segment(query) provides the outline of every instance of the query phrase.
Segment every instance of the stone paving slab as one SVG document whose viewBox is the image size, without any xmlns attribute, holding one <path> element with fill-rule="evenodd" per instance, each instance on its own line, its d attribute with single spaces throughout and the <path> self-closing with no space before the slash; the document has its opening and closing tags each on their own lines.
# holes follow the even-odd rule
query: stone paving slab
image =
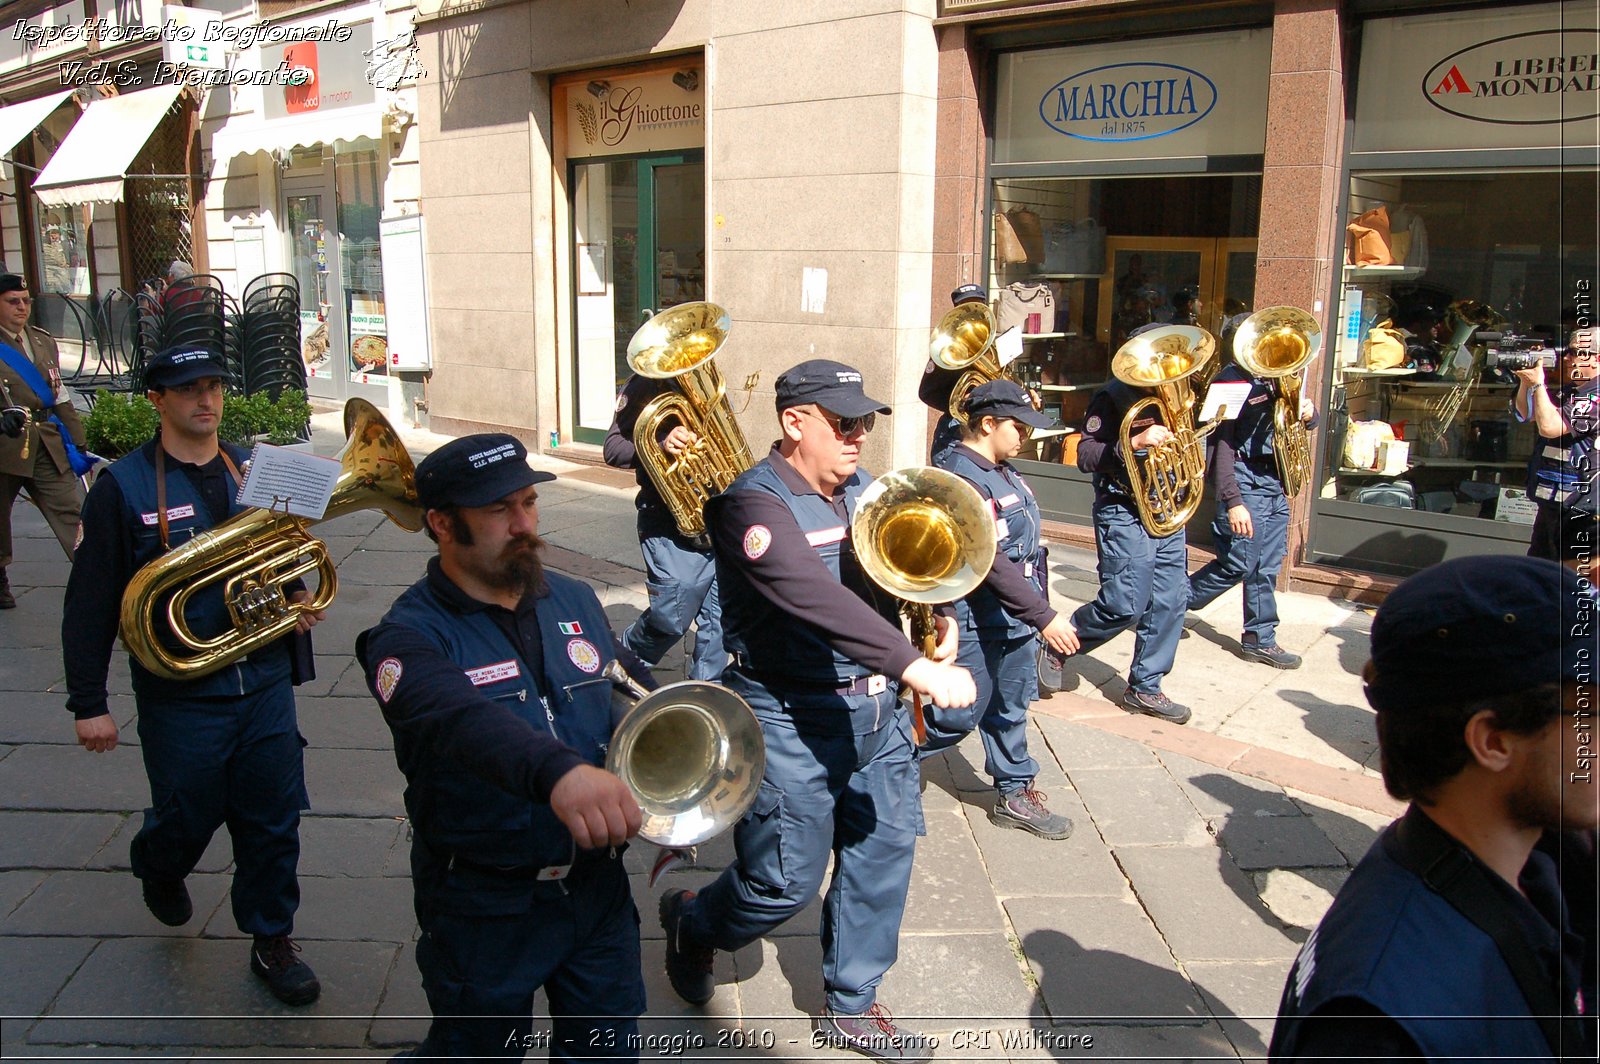
<svg viewBox="0 0 1600 1064">
<path fill-rule="evenodd" d="M 1111 856 L 1092 819 L 1072 789 L 1064 785 L 1049 792 L 1049 807 L 1074 821 L 1074 833 L 1066 840 L 1046 840 L 1021 830 L 999 827 L 989 822 L 985 812 L 968 806 L 969 827 L 980 849 L 992 892 L 999 897 L 1072 897 L 1077 896 L 1130 897 L 1127 881 Z"/>
<path fill-rule="evenodd" d="M 299 875 L 368 878 L 380 875 L 394 849 L 402 845 L 405 826 L 403 821 L 393 818 L 364 819 L 306 816 L 301 819 L 299 834 L 301 847 L 298 867 Z"/>
<path fill-rule="evenodd" d="M 305 773 L 314 814 L 326 816 L 384 817 L 404 815 L 404 778 L 397 768 L 393 754 L 385 750 L 309 749 L 305 750 Z"/>
<path fill-rule="evenodd" d="M 393 748 L 393 736 L 375 701 L 366 690 L 364 676 L 359 666 L 352 663 L 348 672 L 361 682 L 361 697 L 323 697 L 311 703 L 300 699 L 298 714 L 300 731 L 310 747 L 323 750 L 338 749 L 382 750 L 389 754 Z"/>
<path fill-rule="evenodd" d="M 1046 1008 L 1055 1023 L 1083 1024 L 1115 1018 L 1118 1024 L 1149 1023 L 1204 1023 L 1210 1017 L 1189 981 L 1184 977 L 1155 924 L 1136 903 L 1106 898 L 1082 898 L 1071 903 L 1072 920 L 1065 922 L 1062 904 L 1051 899 L 1011 898 L 1004 903 L 1028 963 L 1035 976 Z"/>
<path fill-rule="evenodd" d="M 1129 876 L 1136 894 L 1174 953 L 1185 964 L 1206 960 L 1260 960 L 1292 957 L 1299 947 L 1297 941 L 1285 933 L 1276 917 L 1261 902 L 1251 881 L 1218 848 L 1117 847 L 1117 858 Z"/>
<path fill-rule="evenodd" d="M 216 912 L 231 925 L 232 916 L 224 902 L 229 884 L 229 876 L 195 874 L 185 880 L 194 906 L 194 917 L 182 927 L 168 927 L 158 922 L 144 905 L 139 881 L 128 873 L 85 871 L 63 871 L 53 873 L 19 906 L 0 922 L 0 935 L 47 936 L 69 930 L 77 935 L 107 938 L 126 936 L 181 938 L 198 936 Z"/>
<path fill-rule="evenodd" d="M 41 870 L 9 870 L 0 872 L 0 917 L 4 917 L 12 912 L 34 893 L 49 873 Z"/>
<path fill-rule="evenodd" d="M 426 1035 L 432 1013 L 421 985 L 421 976 L 416 966 L 413 941 L 407 941 L 401 948 L 386 975 L 380 1002 L 377 1006 L 367 1040 L 373 1045 L 383 1047 L 407 1047 L 419 1043 Z M 543 1012 L 544 995 L 537 995 L 534 1009 Z"/>
<path fill-rule="evenodd" d="M 1153 767 L 1158 763 L 1155 752 L 1145 745 L 1086 725 L 1067 721 L 1036 711 L 1030 715 L 1032 721 L 1042 734 L 1054 759 L 1070 773 L 1077 769 L 1103 769 Z"/>
<path fill-rule="evenodd" d="M 77 745 L 72 715 L 64 710 L 64 697 L 53 692 L 8 692 L 0 705 L 0 742 L 11 744 L 35 743 L 40 744 Z M 113 707 L 114 718 L 122 722 L 131 713 L 131 707 Z M 25 650 L 5 653 L 30 653 Z"/>
<path fill-rule="evenodd" d="M 150 792 L 138 749 L 117 750 L 107 754 L 90 754 L 76 746 L 54 745 L 33 745 L 20 748 L 0 762 L 0 791 L 8 808 L 30 810 L 101 810 L 124 811 L 145 806 Z"/>
<path fill-rule="evenodd" d="M 82 937 L 40 937 L 36 938 L 0 938 L 0 971 L 7 974 L 0 981 L 0 1016 L 33 1018 L 43 1012 L 97 944 L 94 939 Z M 7 1028 L 26 1029 L 26 1023 L 10 1020 L 2 1024 Z"/>
<path fill-rule="evenodd" d="M 1290 789 L 1289 795 L 1352 866 L 1361 859 L 1393 817 L 1323 797 L 1301 793 Z"/>
<path fill-rule="evenodd" d="M 0 656 L 0 691 L 13 692 L 43 692 L 64 681 L 65 672 L 59 653 L 39 652 L 35 653 L 8 653 Z"/>
<path fill-rule="evenodd" d="M 969 1027 L 988 1017 L 1020 1017 L 1028 1015 L 1035 997 L 1025 979 L 1022 963 L 1005 933 L 997 931 L 971 934 L 902 934 L 898 961 L 885 977 L 880 993 L 886 1005 L 915 1028 L 931 1033 Z"/>
<path fill-rule="evenodd" d="M 1240 1056 L 1245 1058 L 1265 1056 L 1289 966 L 1288 962 L 1272 961 L 1256 963 L 1243 962 L 1229 963 L 1199 962 L 1186 965 L 1186 969 Z"/>
<path fill-rule="evenodd" d="M 978 848 L 962 817 L 954 812 L 927 814 L 928 834 L 918 840 L 905 913 L 901 926 L 902 942 L 907 933 L 918 931 L 1002 931 L 1003 923 L 1000 911 L 995 904 Z"/>
<path fill-rule="evenodd" d="M 1252 872 L 1251 878 L 1259 897 L 1278 919 L 1284 923 L 1308 932 L 1317 924 L 1331 905 L 1334 897 L 1350 875 L 1349 869 L 1342 866 L 1338 868 L 1281 868 Z"/>
<path fill-rule="evenodd" d="M 1357 689 L 1353 696 L 1324 689 L 1320 684 L 1315 692 L 1291 686 L 1259 695 L 1240 705 L 1215 732 L 1221 736 L 1266 745 L 1274 750 L 1336 768 L 1362 767 L 1376 749 L 1374 718 Z"/>
<path fill-rule="evenodd" d="M 103 941 L 58 996 L 52 1009 L 29 1033 L 29 1043 L 61 1044 L 102 1043 L 135 1046 L 296 1046 L 361 1047 L 397 945 L 373 942 L 335 942 L 318 945 L 316 969 L 323 991 L 316 1004 L 295 1010 L 279 1004 L 248 970 L 248 949 L 233 940 L 132 938 Z"/>
<path fill-rule="evenodd" d="M 1086 769 L 1071 772 L 1072 781 L 1101 835 L 1112 847 L 1148 845 L 1193 845 L 1207 842 L 1208 836 L 1204 823 L 1165 768 L 1158 766 L 1148 768 Z"/>
<path fill-rule="evenodd" d="M 1307 816 L 1268 816 L 1257 814 L 1234 814 L 1213 822 L 1217 837 L 1238 868 L 1246 871 L 1271 868 L 1345 867 L 1345 858 Z"/>
<path fill-rule="evenodd" d="M 1154 752 L 1202 817 L 1212 820 L 1235 816 L 1299 816 L 1302 812 L 1280 787 L 1242 774 L 1223 769 L 1180 753 L 1162 750 Z"/>
<path fill-rule="evenodd" d="M 85 867 L 122 825 L 124 817 L 116 814 L 41 812 L 0 812 L 0 868 L 80 869 Z"/>
<path fill-rule="evenodd" d="M 364 879 L 306 876 L 298 877 L 301 899 L 294 920 L 294 938 L 319 955 L 326 940 L 391 942 L 397 945 L 410 939 L 415 923 L 410 882 L 396 878 L 372 877 Z M 223 906 L 214 911 L 203 933 L 210 938 L 248 938 L 237 929 L 230 906 Z M 306 961 L 318 968 L 309 952 Z"/>
</svg>

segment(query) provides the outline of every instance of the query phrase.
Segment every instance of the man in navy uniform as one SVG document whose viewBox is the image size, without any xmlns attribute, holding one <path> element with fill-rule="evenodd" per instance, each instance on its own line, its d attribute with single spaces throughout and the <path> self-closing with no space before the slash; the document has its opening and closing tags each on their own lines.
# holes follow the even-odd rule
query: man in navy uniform
<svg viewBox="0 0 1600 1064">
<path fill-rule="evenodd" d="M 1512 402 L 1513 415 L 1520 421 L 1532 421 L 1538 435 L 1528 469 L 1527 491 L 1537 508 L 1528 555 L 1557 561 L 1561 556 L 1562 529 L 1567 513 L 1600 514 L 1600 462 L 1594 452 L 1600 432 L 1600 329 L 1589 327 L 1573 331 L 1560 360 L 1560 386 L 1553 391 L 1546 384 L 1543 364 L 1515 371 L 1519 385 Z"/>
<path fill-rule="evenodd" d="M 543 988 L 550 1004 L 552 1058 L 638 1058 L 637 1018 L 645 1008 L 637 920 L 620 852 L 641 825 L 641 811 L 623 782 L 601 768 L 611 733 L 611 685 L 601 670 L 618 652 L 599 601 L 588 586 L 541 567 L 536 485 L 555 477 L 528 467 L 524 444 L 506 434 L 478 434 L 454 440 L 423 459 L 416 472 L 427 534 L 439 544 L 425 577 L 402 594 L 378 625 L 358 637 L 356 652 L 394 738 L 396 761 L 407 779 L 415 908 L 422 933 L 415 954 L 434 1020 L 415 1057 L 521 1058 L 535 1042 L 530 1014 L 536 990 Z M 622 652 L 623 666 L 638 671 L 637 659 Z"/>
<path fill-rule="evenodd" d="M 973 706 L 929 711 L 926 743 L 918 751 L 922 759 L 955 745 L 975 728 L 981 732 L 987 771 L 995 783 L 998 798 L 989 819 L 999 826 L 1022 829 L 1046 839 L 1065 839 L 1073 832 L 1071 819 L 1047 809 L 1046 795 L 1032 786 L 1039 767 L 1027 750 L 1027 708 L 1039 695 L 1037 651 L 1041 640 L 1061 655 L 1072 654 L 1079 644 L 1066 615 L 1053 610 L 1044 591 L 1048 577 L 1040 536 L 1042 514 L 1029 485 L 1008 460 L 1019 453 L 1033 429 L 1051 427 L 1055 419 L 1034 409 L 1025 390 L 1013 381 L 1001 379 L 983 383 L 969 392 L 961 443 L 947 452 L 938 465 L 964 478 L 979 492 L 996 524 L 997 552 L 983 584 L 956 605 L 960 640 L 958 662 L 973 675 L 978 696 Z"/>
<path fill-rule="evenodd" d="M 1092 475 L 1095 495 L 1091 513 L 1096 535 L 1099 584 L 1098 598 L 1074 611 L 1070 623 L 1079 640 L 1081 653 L 1091 651 L 1131 626 L 1137 626 L 1135 648 L 1122 704 L 1128 709 L 1181 725 L 1191 717 L 1188 708 L 1170 700 L 1160 688 L 1173 665 L 1188 599 L 1186 532 L 1181 528 L 1163 537 L 1151 536 L 1142 525 L 1132 494 L 1125 464 L 1172 437 L 1171 429 L 1162 423 L 1156 406 L 1146 406 L 1130 427 L 1130 440 L 1136 455 L 1124 455 L 1119 432 L 1126 413 L 1147 393 L 1114 379 L 1091 398 L 1078 451 L 1077 468 Z"/>
<path fill-rule="evenodd" d="M 638 535 L 646 568 L 647 609 L 622 632 L 621 641 L 651 668 L 694 626 L 686 671 L 687 679 L 718 682 L 727 662 L 714 560 L 707 533 L 692 537 L 682 535 L 664 497 L 638 460 L 634 432 L 638 417 L 651 400 L 666 392 L 678 391 L 673 381 L 634 375 L 627 378 L 619 394 L 614 419 L 604 443 L 603 455 L 608 465 L 634 469 L 638 487 L 636 502 Z M 697 441 L 697 434 L 673 418 L 657 443 L 674 460 Z"/>
<path fill-rule="evenodd" d="M 832 855 L 835 870 L 824 901 L 821 935 L 826 1006 L 817 1028 L 828 1043 L 890 1060 L 929 1060 L 925 1037 L 897 1026 L 876 997 L 877 986 L 893 963 L 922 813 L 910 717 L 896 695 L 903 684 L 942 707 L 971 704 L 976 694 L 970 675 L 953 663 L 958 634 L 948 615 L 937 618 L 939 644 L 934 660 L 920 656 L 900 630 L 894 601 L 864 576 L 849 540 L 851 520 L 870 477 L 857 468 L 861 441 L 888 407 L 864 394 L 860 372 L 837 362 L 813 359 L 786 371 L 774 386 L 782 436 L 767 456 L 706 506 L 718 562 L 732 662 L 724 681 L 751 704 L 763 727 L 767 770 L 753 807 L 735 829 L 735 862 L 698 895 L 676 889 L 663 896 L 660 911 L 667 938 L 667 971 L 676 993 L 694 1004 L 711 999 L 715 950 L 737 950 L 770 932 L 804 908 L 817 894 Z"/>
<path fill-rule="evenodd" d="M 130 659 L 141 749 L 151 791 L 151 805 L 131 846 L 131 865 L 150 911 L 161 923 L 179 927 L 191 919 L 194 910 L 184 880 L 202 856 L 217 828 L 226 823 L 234 847 L 232 911 L 239 930 L 253 936 L 250 966 L 279 1000 L 292 1005 L 308 1005 L 319 997 L 320 984 L 290 937 L 300 898 L 297 877 L 300 811 L 309 805 L 291 676 L 290 637 L 285 636 L 206 676 L 176 680 L 160 677 Z M 83 507 L 83 535 L 69 576 L 63 606 L 62 641 L 68 696 L 79 743 L 91 752 L 110 752 L 118 746 L 118 729 L 107 705 L 107 677 L 125 589 L 138 569 L 244 510 L 235 500 L 248 451 L 217 439 L 227 371 L 215 354 L 207 350 L 178 348 L 160 352 L 146 364 L 147 396 L 161 418 L 157 437 L 112 465 L 97 479 Z M 219 583 L 192 597 L 185 618 L 201 637 L 215 637 L 234 628 Z M 322 615 L 302 611 L 297 626 L 307 632 Z M 308 593 L 296 582 L 288 587 L 291 597 L 302 600 Z M 164 642 L 173 639 L 164 621 L 154 621 Z"/>
<path fill-rule="evenodd" d="M 1365 683 L 1376 721 L 1384 783 L 1391 796 L 1411 803 L 1403 817 L 1386 828 L 1351 874 L 1289 972 L 1270 1049 L 1273 1060 L 1418 1059 L 1595 1060 L 1594 832 L 1600 821 L 1600 787 L 1592 770 L 1597 607 L 1589 586 L 1570 570 L 1541 559 L 1475 556 L 1440 563 L 1407 579 L 1389 595 L 1374 617 Z"/>
<path fill-rule="evenodd" d="M 939 414 L 935 427 L 930 448 L 930 463 L 939 466 L 941 457 L 949 452 L 961 440 L 962 422 L 950 413 L 949 404 L 952 391 L 966 370 L 950 370 L 940 367 L 929 358 L 919 385 L 919 399 Z M 982 285 L 967 283 L 959 286 L 951 292 L 951 302 L 953 307 L 970 302 L 988 303 L 988 292 Z"/>
<path fill-rule="evenodd" d="M 1217 514 L 1213 526 L 1217 556 L 1189 579 L 1189 610 L 1200 610 L 1236 584 L 1243 583 L 1243 628 L 1240 657 L 1282 669 L 1295 669 L 1301 666 L 1301 657 L 1280 647 L 1276 640 L 1278 614 L 1274 587 L 1287 549 L 1289 503 L 1277 464 L 1274 422 L 1278 391 L 1275 379 L 1252 378 L 1231 358 L 1212 383 L 1250 382 L 1251 387 L 1237 417 L 1223 421 L 1210 438 L 1210 460 L 1217 500 Z M 1297 416 L 1310 429 L 1316 425 L 1314 404 L 1302 393 Z M 1224 330 L 1221 347 L 1228 352 L 1237 326 Z"/>
</svg>

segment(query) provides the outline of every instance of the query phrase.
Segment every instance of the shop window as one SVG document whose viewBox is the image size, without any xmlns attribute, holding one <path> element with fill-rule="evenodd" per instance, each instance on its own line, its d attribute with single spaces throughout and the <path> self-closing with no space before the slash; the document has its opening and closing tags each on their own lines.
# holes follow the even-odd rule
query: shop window
<svg viewBox="0 0 1600 1064">
<path fill-rule="evenodd" d="M 1498 362 L 1505 353 L 1559 350 L 1574 326 L 1591 324 L 1597 270 L 1595 170 L 1559 172 L 1358 173 L 1351 178 L 1346 260 L 1327 408 L 1331 411 L 1321 497 L 1510 524 L 1532 523 L 1533 508 L 1524 495 L 1525 470 L 1535 442 L 1533 427 L 1510 414 L 1518 379 Z"/>
<path fill-rule="evenodd" d="M 345 297 L 351 379 L 364 382 L 387 373 L 386 314 L 379 229 L 382 204 L 382 166 L 376 149 L 345 150 L 342 142 L 335 156 L 340 284 Z"/>
<path fill-rule="evenodd" d="M 990 286 L 1001 330 L 1017 323 L 1023 339 L 1022 353 L 1007 372 L 1040 392 L 1046 410 L 1059 416 L 1064 429 L 1036 433 L 1021 458 L 1071 467 L 1089 399 L 1109 380 L 1111 357 L 1132 332 L 1144 324 L 1182 320 L 1219 334 L 1227 317 L 1252 309 L 1260 196 L 1260 175 L 1169 178 L 1081 179 L 1000 179 L 994 185 Z"/>
</svg>

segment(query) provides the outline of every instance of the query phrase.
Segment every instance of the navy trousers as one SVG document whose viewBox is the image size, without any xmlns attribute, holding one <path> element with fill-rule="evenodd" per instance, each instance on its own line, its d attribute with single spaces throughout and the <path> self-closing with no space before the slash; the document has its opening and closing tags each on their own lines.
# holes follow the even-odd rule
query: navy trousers
<svg viewBox="0 0 1600 1064">
<path fill-rule="evenodd" d="M 622 633 L 622 641 L 647 664 L 654 667 L 694 624 L 687 679 L 713 681 L 720 679 L 728 659 L 723 640 L 720 603 L 716 581 L 714 555 L 708 550 L 697 550 L 677 534 L 645 534 L 641 528 L 641 548 L 647 571 L 646 588 L 650 600 L 646 610 Z"/>
<path fill-rule="evenodd" d="M 1149 537 L 1134 511 L 1122 503 L 1097 501 L 1091 510 L 1096 536 L 1100 589 L 1096 599 L 1075 611 L 1070 620 L 1081 641 L 1080 654 L 1089 652 L 1131 626 L 1137 625 L 1135 647 L 1128 680 L 1130 689 L 1144 693 L 1159 693 L 1162 680 L 1172 669 L 1188 599 L 1186 536 L 1181 530 L 1161 539 Z"/>
<path fill-rule="evenodd" d="M 759 711 L 766 743 L 766 773 L 752 809 L 735 828 L 735 861 L 709 886 L 699 893 L 687 910 L 689 938 L 722 950 L 737 950 L 768 933 L 805 908 L 818 893 L 832 855 L 835 868 L 824 899 L 821 927 L 824 989 L 829 1010 L 856 1015 L 873 1006 L 878 985 L 895 960 L 917 837 L 922 827 L 919 780 L 908 713 L 894 701 L 893 690 L 877 696 L 848 696 L 853 700 L 878 703 L 883 725 L 862 735 L 836 723 L 848 713 L 824 714 L 834 726 L 795 725 L 795 717 L 773 718 L 777 703 L 760 688 L 736 687 Z"/>
<path fill-rule="evenodd" d="M 962 627 L 957 662 L 971 673 L 977 689 L 977 700 L 970 706 L 945 709 L 924 706 L 927 741 L 917 752 L 923 759 L 954 746 L 974 730 L 979 730 L 985 753 L 985 768 L 1003 797 L 1021 791 L 1038 774 L 1038 764 L 1027 752 L 1026 725 L 1028 708 L 1038 697 L 1037 636 L 987 638 L 967 626 L 965 605 L 958 607 Z"/>
<path fill-rule="evenodd" d="M 234 856 L 232 904 L 236 925 L 245 934 L 273 936 L 291 934 L 300 896 L 296 877 L 300 811 L 310 805 L 304 782 L 302 746 L 296 723 L 293 689 L 286 679 L 263 690 L 235 697 L 195 699 L 148 704 L 139 699 L 137 728 L 151 791 L 151 805 L 131 846 L 131 866 L 136 877 L 180 879 L 192 872 L 219 826 L 228 825 Z"/>
<path fill-rule="evenodd" d="M 1275 632 L 1279 619 L 1275 596 L 1275 582 L 1288 545 L 1289 505 L 1277 476 L 1254 470 L 1242 462 L 1235 465 L 1235 475 L 1242 494 L 1242 501 L 1252 516 L 1253 537 L 1234 536 L 1229 526 L 1226 507 L 1219 502 L 1213 530 L 1218 556 L 1191 577 L 1189 609 L 1198 611 L 1236 584 L 1243 584 L 1243 631 L 1247 641 L 1264 646 L 1276 644 Z"/>
</svg>

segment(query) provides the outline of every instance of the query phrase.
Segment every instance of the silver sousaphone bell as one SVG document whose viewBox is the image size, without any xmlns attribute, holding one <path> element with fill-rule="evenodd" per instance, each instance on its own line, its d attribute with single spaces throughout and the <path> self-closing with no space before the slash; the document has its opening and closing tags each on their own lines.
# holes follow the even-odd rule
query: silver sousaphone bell
<svg viewBox="0 0 1600 1064">
<path fill-rule="evenodd" d="M 694 680 L 667 684 L 650 693 L 637 684 L 615 660 L 604 671 L 621 701 L 630 702 L 613 732 L 605 767 L 627 785 L 643 811 L 642 838 L 667 848 L 689 847 L 715 837 L 739 820 L 753 803 L 765 769 L 764 742 L 760 726 L 748 702 L 724 686 Z"/>
</svg>

